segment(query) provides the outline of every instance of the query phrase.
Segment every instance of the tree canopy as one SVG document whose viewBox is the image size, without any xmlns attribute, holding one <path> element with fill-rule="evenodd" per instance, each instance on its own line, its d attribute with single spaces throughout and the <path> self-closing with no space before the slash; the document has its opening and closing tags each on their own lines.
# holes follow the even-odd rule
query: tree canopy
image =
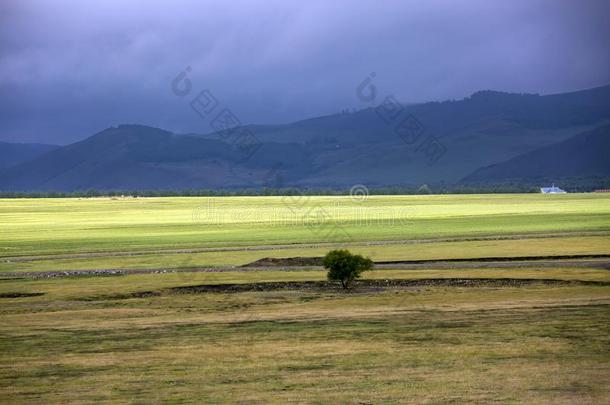
<svg viewBox="0 0 610 405">
<path fill-rule="evenodd" d="M 339 249 L 341 250 L 333 250 L 327 253 L 323 260 L 324 267 L 328 269 L 328 279 L 332 281 L 340 281 L 343 288 L 348 289 L 353 280 L 359 278 L 362 272 L 373 269 L 373 262 L 370 258 L 352 254 L 347 250 Z"/>
</svg>

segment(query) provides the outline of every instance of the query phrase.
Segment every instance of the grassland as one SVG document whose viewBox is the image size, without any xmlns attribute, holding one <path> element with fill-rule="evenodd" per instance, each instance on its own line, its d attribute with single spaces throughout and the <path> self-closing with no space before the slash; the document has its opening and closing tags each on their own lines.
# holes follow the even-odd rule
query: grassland
<svg viewBox="0 0 610 405">
<path fill-rule="evenodd" d="M 106 251 L 110 252 L 230 246 L 252 246 L 307 243 L 462 238 L 489 235 L 508 235 L 553 233 L 610 232 L 610 196 L 601 194 L 581 194 L 549 195 L 525 194 L 521 195 L 372 196 L 360 204 L 347 197 L 235 197 L 207 198 L 69 199 L 0 200 L 0 257 Z"/>
<path fill-rule="evenodd" d="M 2 299 L 2 316 L 0 386 L 2 403 L 110 402 L 114 403 L 207 402 L 374 402 L 460 402 L 467 401 L 604 403 L 610 398 L 608 347 L 610 343 L 610 286 L 534 284 L 517 288 L 451 288 L 433 287 L 344 292 L 286 291 L 204 294 L 162 294 L 154 297 L 128 298 L 130 293 L 190 284 L 287 280 L 323 280 L 323 272 L 277 272 L 191 274 L 187 280 L 176 274 L 19 281 L 3 281 L 0 291 L 45 292 L 42 296 Z M 529 277 L 609 281 L 609 272 L 604 269 L 531 270 L 485 270 L 486 278 L 495 271 L 498 277 Z M 370 274 L 376 278 L 399 277 L 438 277 L 439 273 L 387 271 Z M 480 277 L 484 273 L 446 271 L 444 277 Z"/>
<path fill-rule="evenodd" d="M 608 236 L 555 237 L 549 238 L 520 238 L 504 240 L 485 240 L 446 242 L 404 243 L 371 246 L 359 244 L 342 244 L 352 252 L 369 256 L 378 261 L 462 259 L 488 257 L 541 256 L 610 254 L 610 235 Z M 170 269 L 210 267 L 241 266 L 265 257 L 274 257 L 278 258 L 323 256 L 331 247 L 299 247 L 292 248 L 278 248 L 259 250 L 217 251 L 197 253 L 171 253 L 143 254 L 124 256 L 113 255 L 102 257 L 82 257 L 67 259 L 51 259 L 27 261 L 0 261 L 0 271 L 17 272 L 53 271 L 109 269 Z"/>
<path fill-rule="evenodd" d="M 0 200 L 0 403 L 329 403 L 444 403 L 451 402 L 610 403 L 610 260 L 547 267 L 533 261 L 518 268 L 496 268 L 492 265 L 462 269 L 438 266 L 406 270 L 389 266 L 366 274 L 364 281 L 351 292 L 316 287 L 326 278 L 322 269 L 283 270 L 227 269 L 265 257 L 320 256 L 337 243 L 380 261 L 496 257 L 610 254 L 610 195 L 549 195 L 371 197 L 361 204 L 346 197 L 313 197 L 298 201 L 276 197 L 113 199 L 60 199 Z M 2 273 L 80 269 L 168 269 L 224 266 L 222 271 L 49 278 L 2 278 Z M 272 284 L 301 282 L 306 286 L 288 290 L 278 285 L 266 290 L 203 292 L 178 287 Z M 453 279 L 487 281 L 467 287 L 441 283 Z M 412 282 L 395 287 L 389 280 Z"/>
</svg>

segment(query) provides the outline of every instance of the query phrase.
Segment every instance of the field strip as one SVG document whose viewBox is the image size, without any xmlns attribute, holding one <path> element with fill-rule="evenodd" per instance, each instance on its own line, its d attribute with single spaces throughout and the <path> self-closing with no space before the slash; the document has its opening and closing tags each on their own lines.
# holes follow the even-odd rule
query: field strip
<svg viewBox="0 0 610 405">
<path fill-rule="evenodd" d="M 392 270 L 439 270 L 493 268 L 542 268 L 565 267 L 585 267 L 604 268 L 610 271 L 610 255 L 583 255 L 581 259 L 573 258 L 567 259 L 521 260 L 509 261 L 505 259 L 498 261 L 481 261 L 477 259 L 463 260 L 440 260 L 424 262 L 416 261 L 410 263 L 404 261 L 379 263 L 375 264 L 375 269 Z M 323 271 L 323 266 L 307 265 L 303 266 L 237 266 L 215 267 L 186 267 L 182 268 L 112 269 L 39 271 L 29 272 L 0 272 L 0 280 L 7 279 L 36 279 L 70 277 L 115 276 L 134 274 L 198 273 L 222 273 L 227 272 L 242 273 L 256 271 L 283 271 L 287 272 L 310 271 Z"/>
<path fill-rule="evenodd" d="M 465 278 L 454 277 L 450 278 L 412 279 L 396 279 L 380 280 L 364 279 L 356 281 L 349 293 L 360 292 L 372 288 L 399 288 L 422 287 L 520 287 L 531 284 L 560 285 L 610 286 L 610 282 L 600 281 L 541 279 L 517 278 Z M 258 292 L 262 291 L 291 290 L 313 290 L 336 291 L 341 289 L 336 283 L 328 281 L 291 281 L 273 282 L 265 282 L 214 284 L 206 284 L 187 286 L 179 286 L 159 290 L 134 293 L 134 297 L 148 296 L 156 294 L 170 293 L 183 294 L 193 294 L 217 292 L 244 292 L 253 291 Z M 115 299 L 111 295 L 109 299 Z"/>
<path fill-rule="evenodd" d="M 336 247 L 363 246 L 380 246 L 410 244 L 421 244 L 451 242 L 487 241 L 508 240 L 518 240 L 589 236 L 610 236 L 610 231 L 591 231 L 589 232 L 571 232 L 536 234 L 490 235 L 486 236 L 449 238 L 413 239 L 368 241 L 313 243 L 304 243 L 246 246 L 210 247 L 179 249 L 168 249 L 125 251 L 108 251 L 47 255 L 25 256 L 7 256 L 0 258 L 0 263 L 6 263 L 29 262 L 56 259 L 71 259 L 105 257 L 124 257 L 157 254 L 187 254 L 213 252 L 269 251 L 287 249 L 329 248 Z"/>
<path fill-rule="evenodd" d="M 486 303 L 484 307 L 474 303 L 454 303 L 450 306 L 424 303 L 416 307 L 386 306 L 373 306 L 365 308 L 350 308 L 343 312 L 330 308 L 303 308 L 287 313 L 280 311 L 269 311 L 253 313 L 245 311 L 239 311 L 220 314 L 214 313 L 203 313 L 183 314 L 180 318 L 171 313 L 154 316 L 133 316 L 103 319 L 90 323 L 91 316 L 99 313 L 99 309 L 62 310 L 57 312 L 69 317 L 73 321 L 68 323 L 64 317 L 54 317 L 56 311 L 29 313 L 29 325 L 66 331 L 73 330 L 83 331 L 84 330 L 93 331 L 109 329 L 121 329 L 128 330 L 172 327 L 178 325 L 251 323 L 256 322 L 307 322 L 369 319 L 392 316 L 401 316 L 417 313 L 428 313 L 432 311 L 446 313 L 487 313 L 492 314 L 498 312 L 529 313 L 560 308 L 584 308 L 592 306 L 610 306 L 610 298 L 567 298 L 565 299 L 555 299 L 549 302 L 533 299 L 515 301 L 500 301 L 493 303 Z M 7 324 L 13 324 L 22 320 L 23 314 L 10 314 L 2 317 Z M 133 309 L 124 308 L 120 311 L 132 316 Z M 101 310 L 108 313 L 117 313 L 117 308 Z M 87 319 L 86 323 L 81 321 Z"/>
</svg>

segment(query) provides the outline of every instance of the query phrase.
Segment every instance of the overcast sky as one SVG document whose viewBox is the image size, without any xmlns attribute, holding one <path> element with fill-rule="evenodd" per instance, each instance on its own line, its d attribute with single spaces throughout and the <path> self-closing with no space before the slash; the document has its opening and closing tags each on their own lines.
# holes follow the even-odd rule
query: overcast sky
<svg viewBox="0 0 610 405">
<path fill-rule="evenodd" d="M 188 102 L 201 90 L 208 88 L 222 106 L 229 107 L 243 123 L 283 123 L 360 106 L 354 90 L 369 73 L 376 72 L 375 83 L 381 95 L 391 94 L 404 102 L 461 99 L 480 89 L 549 94 L 610 84 L 610 2 L 606 0 L 416 1 L 313 0 L 290 1 L 124 1 L 3 0 L 0 4 L 0 140 L 22 142 L 68 143 L 121 123 L 141 123 L 180 132 L 209 132 L 209 123 L 191 110 Z M 182 98 L 171 91 L 172 80 L 188 66 L 192 92 Z"/>
</svg>

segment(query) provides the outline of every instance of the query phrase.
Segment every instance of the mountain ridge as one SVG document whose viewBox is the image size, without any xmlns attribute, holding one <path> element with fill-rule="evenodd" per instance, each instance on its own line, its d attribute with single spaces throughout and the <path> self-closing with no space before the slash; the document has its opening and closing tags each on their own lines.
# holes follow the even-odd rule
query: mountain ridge
<svg viewBox="0 0 610 405">
<path fill-rule="evenodd" d="M 68 191 L 90 189 L 159 189 L 265 187 L 344 187 L 356 184 L 365 184 L 372 187 L 429 183 L 457 183 L 478 170 L 557 143 L 610 122 L 610 85 L 597 88 L 553 95 L 519 94 L 483 90 L 461 100 L 394 106 L 397 118 L 388 119 L 387 104 L 382 104 L 354 112 L 322 116 L 280 125 L 248 125 L 228 131 L 204 134 L 176 134 L 162 129 L 136 124 L 123 124 L 103 130 L 81 141 L 61 147 L 0 171 L 0 190 L 10 191 L 39 190 Z M 246 139 L 244 133 L 253 135 Z"/>
<path fill-rule="evenodd" d="M 462 183 L 480 183 L 537 180 L 541 181 L 566 178 L 578 176 L 585 177 L 610 177 L 610 160 L 608 156 L 610 149 L 610 125 L 604 125 L 593 130 L 578 134 L 561 142 L 520 155 L 509 160 L 485 167 L 479 169 L 463 179 Z"/>
</svg>

